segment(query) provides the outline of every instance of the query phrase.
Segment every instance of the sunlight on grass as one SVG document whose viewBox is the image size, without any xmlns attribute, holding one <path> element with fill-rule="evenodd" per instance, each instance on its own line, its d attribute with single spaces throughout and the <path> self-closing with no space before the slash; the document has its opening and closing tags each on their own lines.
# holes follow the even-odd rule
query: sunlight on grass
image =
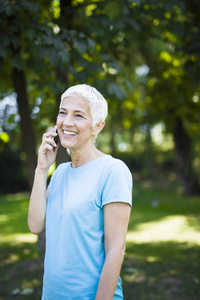
<svg viewBox="0 0 200 300">
<path fill-rule="evenodd" d="M 2 224 L 7 222 L 9 220 L 9 216 L 7 215 L 5 215 L 1 214 L 0 220 L 0 224 L 1 222 Z"/>
<path fill-rule="evenodd" d="M 146 261 L 147 259 L 147 261 L 152 263 L 153 262 L 159 261 L 159 258 L 154 256 L 147 256 Z"/>
<path fill-rule="evenodd" d="M 159 221 L 144 223 L 137 225 L 133 231 L 129 231 L 127 235 L 127 242 L 139 243 L 162 242 L 171 241 L 180 242 L 184 242 L 193 245 L 200 245 L 200 232 L 195 228 L 190 226 L 189 224 L 197 219 L 193 217 L 174 215 L 176 216 L 168 216 L 163 218 Z"/>
<path fill-rule="evenodd" d="M 34 235 L 30 233 L 25 234 L 21 234 L 17 233 L 16 234 L 4 235 L 6 236 L 0 235 L 1 244 L 6 243 L 12 244 L 14 245 L 20 243 L 35 243 L 37 241 L 38 237 L 37 235 Z"/>
<path fill-rule="evenodd" d="M 6 260 L 5 258 L 4 264 L 6 264 L 6 265 L 14 263 L 19 261 L 20 257 L 19 259 L 19 255 L 15 254 L 11 254 Z"/>
</svg>

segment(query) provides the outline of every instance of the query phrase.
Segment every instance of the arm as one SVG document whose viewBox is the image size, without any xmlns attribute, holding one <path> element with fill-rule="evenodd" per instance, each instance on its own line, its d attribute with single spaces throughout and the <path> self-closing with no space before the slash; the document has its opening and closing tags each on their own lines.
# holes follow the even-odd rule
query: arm
<svg viewBox="0 0 200 300">
<path fill-rule="evenodd" d="M 53 132 L 44 133 L 42 143 L 39 149 L 38 156 L 38 163 L 35 172 L 35 176 L 29 204 L 28 219 L 28 225 L 31 232 L 35 234 L 39 234 L 45 230 L 46 203 L 48 196 L 48 189 L 46 192 L 46 185 L 48 170 L 51 165 L 55 160 L 57 152 L 58 146 L 54 152 L 52 148 L 57 146 L 51 136 L 55 137 L 57 134 Z"/>
<path fill-rule="evenodd" d="M 104 221 L 105 243 L 105 255 L 106 253 L 105 262 L 102 271 L 95 300 L 112 300 L 116 289 L 124 257 L 125 251 L 126 236 L 130 215 L 131 208 L 129 204 L 123 203 L 118 203 L 116 202 L 105 205 L 103 209 L 104 213 Z"/>
</svg>

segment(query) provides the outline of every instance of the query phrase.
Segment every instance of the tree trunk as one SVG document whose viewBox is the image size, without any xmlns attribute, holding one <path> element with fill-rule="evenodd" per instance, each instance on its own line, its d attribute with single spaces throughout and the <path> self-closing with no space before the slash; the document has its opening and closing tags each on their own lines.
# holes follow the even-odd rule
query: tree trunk
<svg viewBox="0 0 200 300">
<path fill-rule="evenodd" d="M 27 172 L 29 187 L 31 188 L 33 183 L 34 173 L 36 166 L 37 161 L 36 148 L 35 136 L 30 115 L 30 109 L 27 95 L 25 75 L 24 76 L 24 71 L 13 68 L 12 71 L 12 77 L 14 89 L 17 94 L 17 100 L 20 117 L 20 124 L 22 136 L 22 142 L 23 150 L 25 151 L 26 155 L 26 162 Z"/>
<path fill-rule="evenodd" d="M 196 177 L 193 172 L 192 165 L 192 145 L 191 140 L 184 127 L 182 121 L 180 117 L 176 117 L 174 130 L 173 135 L 175 148 L 176 158 L 176 169 L 178 178 L 181 183 L 183 188 L 184 194 L 185 195 L 190 196 L 188 195 L 200 194 L 200 187 Z"/>
<path fill-rule="evenodd" d="M 149 174 L 152 166 L 152 155 L 153 151 L 152 149 L 153 145 L 152 143 L 151 128 L 150 124 L 146 124 L 145 135 L 145 142 L 144 140 L 145 146 L 145 153 L 144 158 L 143 171 L 143 175 L 145 176 Z"/>
</svg>

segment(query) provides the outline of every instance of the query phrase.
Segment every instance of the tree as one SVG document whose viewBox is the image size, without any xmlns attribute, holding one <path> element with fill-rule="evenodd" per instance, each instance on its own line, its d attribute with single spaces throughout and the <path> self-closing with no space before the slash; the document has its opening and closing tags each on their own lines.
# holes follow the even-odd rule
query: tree
<svg viewBox="0 0 200 300">
<path fill-rule="evenodd" d="M 128 97 L 124 102 L 124 106 L 131 107 L 132 113 L 132 120 L 135 124 L 154 124 L 160 122 L 164 123 L 167 132 L 172 134 L 174 138 L 174 148 L 176 156 L 177 166 L 177 174 L 182 184 L 185 195 L 200 193 L 200 187 L 193 168 L 193 155 L 192 151 L 194 138 L 199 130 L 199 82 L 197 79 L 200 73 L 199 62 L 200 52 L 199 27 L 199 20 L 197 16 L 200 10 L 199 3 L 195 0 L 193 4 L 180 0 L 175 2 L 173 1 L 162 2 L 148 1 L 143 0 L 139 2 L 135 1 L 131 3 L 127 3 L 126 18 L 121 26 L 121 34 L 123 42 L 118 44 L 113 53 L 123 59 L 120 62 L 124 70 L 127 70 L 126 77 L 131 83 L 135 80 L 135 89 L 133 94 L 131 89 L 128 93 Z M 135 78 L 134 73 L 138 63 L 148 66 L 148 71 L 145 77 Z M 136 93 L 139 97 L 132 97 Z M 138 114 L 140 121 L 136 119 Z M 129 129 L 131 125 L 129 121 Z"/>
<path fill-rule="evenodd" d="M 31 111 L 34 107 L 36 100 L 39 96 L 41 100 L 40 111 L 40 119 L 46 115 L 51 123 L 55 123 L 57 108 L 60 101 L 60 95 L 69 85 L 81 82 L 88 82 L 92 84 L 102 78 L 106 80 L 103 74 L 102 63 L 110 60 L 109 55 L 102 54 L 95 40 L 99 40 L 97 36 L 94 37 L 94 31 L 90 30 L 95 21 L 91 23 L 90 16 L 97 5 L 87 1 L 54 1 L 50 2 L 45 0 L 38 2 L 30 0 L 25 0 L 20 2 L 6 1 L 1 0 L 0 17 L 1 15 L 1 24 L 0 28 L 2 39 L 2 43 L 0 47 L 0 57 L 2 65 L 1 74 L 4 79 L 1 85 L 3 91 L 11 90 L 16 92 L 20 117 L 20 121 L 22 136 L 22 144 L 26 154 L 26 158 L 29 182 L 31 187 L 36 163 L 36 149 L 35 134 L 33 129 L 33 125 L 39 127 L 31 118 Z M 102 24 L 106 18 L 100 15 L 100 19 Z M 109 26 L 108 19 L 104 26 Z M 61 155 L 57 160 L 62 161 Z"/>
<path fill-rule="evenodd" d="M 0 0 L 0 30 L 2 41 L 0 48 L 1 74 L 3 79 L 0 84 L 2 92 L 15 91 L 18 96 L 18 104 L 21 120 L 21 126 L 23 145 L 26 153 L 29 172 L 29 181 L 32 181 L 36 159 L 36 144 L 39 135 L 46 130 L 49 125 L 55 124 L 56 116 L 61 94 L 68 86 L 83 82 L 96 86 L 108 99 L 110 110 L 110 116 L 105 132 L 109 133 L 113 152 L 116 148 L 116 142 L 118 133 L 131 137 L 136 127 L 146 124 L 149 133 L 150 126 L 160 122 L 165 123 L 166 131 L 173 134 L 180 178 L 186 194 L 192 193 L 199 190 L 199 184 L 195 178 L 192 162 L 192 153 L 193 141 L 199 129 L 199 83 L 197 79 L 199 75 L 199 57 L 200 51 L 199 34 L 198 1 L 170 0 L 166 2 L 151 0 L 132 1 L 126 0 L 112 1 L 64 0 L 40 1 L 24 0 L 19 2 Z M 145 76 L 138 76 L 135 70 L 145 65 L 147 69 Z M 65 153 L 58 155 L 58 163 L 63 160 Z M 38 112 L 33 118 L 33 111 L 36 107 Z"/>
<path fill-rule="evenodd" d="M 12 87 L 11 80 L 13 84 L 13 88 L 17 95 L 17 99 L 20 116 L 20 123 L 22 134 L 22 143 L 26 154 L 27 170 L 29 183 L 31 186 L 33 179 L 33 171 L 36 165 L 36 150 L 35 137 L 32 124 L 30 117 L 30 107 L 27 92 L 27 88 L 25 70 L 26 61 L 24 57 L 23 44 L 25 40 L 29 38 L 28 34 L 26 35 L 23 30 L 26 25 L 35 21 L 32 12 L 33 11 L 37 10 L 37 6 L 30 2 L 25 1 L 20 4 L 15 4 L 10 2 L 1 1 L 1 8 L 0 12 L 1 20 L 1 29 L 2 43 L 0 51 L 1 55 L 2 70 L 5 74 L 5 69 L 9 67 L 9 74 L 7 81 L 10 89 Z"/>
<path fill-rule="evenodd" d="M 148 75 L 147 107 L 149 112 L 156 114 L 159 119 L 165 123 L 166 130 L 172 133 L 174 140 L 174 144 L 177 166 L 177 174 L 182 184 L 185 195 L 190 195 L 200 193 L 200 186 L 195 174 L 192 161 L 194 156 L 192 152 L 193 147 L 192 142 L 199 129 L 199 112 L 200 106 L 198 100 L 196 103 L 194 100 L 195 93 L 199 93 L 200 84 L 196 80 L 197 73 L 200 73 L 200 68 L 196 65 L 192 67 L 191 60 L 197 60 L 200 55 L 200 42 L 198 33 L 200 31 L 196 21 L 196 15 L 190 10 L 191 6 L 187 3 L 180 1 L 177 3 L 169 2 L 158 11 L 153 22 L 160 26 L 161 41 L 165 43 L 165 49 L 158 50 L 157 55 L 153 57 L 154 63 L 152 68 L 150 64 L 150 71 Z M 197 10 L 200 9 L 199 5 L 196 5 Z M 194 50 L 191 42 L 194 43 Z"/>
</svg>

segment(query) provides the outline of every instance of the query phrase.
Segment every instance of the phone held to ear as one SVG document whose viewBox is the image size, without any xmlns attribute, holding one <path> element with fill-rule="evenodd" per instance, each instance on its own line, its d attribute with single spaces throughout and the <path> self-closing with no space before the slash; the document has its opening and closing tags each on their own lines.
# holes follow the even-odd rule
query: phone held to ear
<svg viewBox="0 0 200 300">
<path fill-rule="evenodd" d="M 57 130 L 57 126 L 55 126 L 53 132 L 57 133 L 57 136 L 56 137 L 52 137 L 57 145 L 59 141 L 59 138 Z M 53 147 L 53 151 L 55 151 L 56 147 Z"/>
</svg>

